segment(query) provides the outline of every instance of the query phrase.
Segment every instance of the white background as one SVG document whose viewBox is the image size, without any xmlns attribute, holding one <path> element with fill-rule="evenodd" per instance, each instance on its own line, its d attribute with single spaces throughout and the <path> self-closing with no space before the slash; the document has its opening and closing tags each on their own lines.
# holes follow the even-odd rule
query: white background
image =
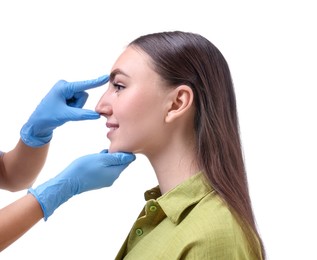
<svg viewBox="0 0 317 260">
<path fill-rule="evenodd" d="M 143 34 L 167 30 L 184 30 L 202 34 L 216 45 L 225 56 L 231 69 L 236 91 L 241 130 L 251 195 L 258 225 L 266 247 L 268 258 L 272 260 L 291 259 L 317 259 L 316 246 L 316 174 L 317 134 L 316 119 L 316 88 L 317 48 L 316 34 L 317 16 L 313 1 L 184 1 L 79 1 L 10 0 L 0 2 L 0 102 L 1 124 L 0 148 L 5 151 L 13 148 L 18 140 L 20 129 L 41 99 L 60 78 L 69 81 L 92 79 L 108 73 L 112 65 L 127 43 Z M 47 222 L 41 221 L 18 241 L 0 254 L 0 260 L 33 259 L 114 259 L 133 222 L 144 203 L 143 191 L 157 184 L 154 174 L 145 157 L 137 156 L 137 160 L 127 169 L 111 188 L 85 193 L 73 198 L 56 210 Z M 46 165 L 37 180 L 36 185 L 41 183 L 57 174 L 76 158 L 85 154 L 98 152 L 108 146 L 104 119 L 93 121 L 67 123 L 55 131 Z M 25 191 L 14 193 L 0 191 L 0 207 L 4 206 L 24 195 Z M 85 107 L 93 110 L 105 87 L 89 90 L 90 97 Z"/>
</svg>

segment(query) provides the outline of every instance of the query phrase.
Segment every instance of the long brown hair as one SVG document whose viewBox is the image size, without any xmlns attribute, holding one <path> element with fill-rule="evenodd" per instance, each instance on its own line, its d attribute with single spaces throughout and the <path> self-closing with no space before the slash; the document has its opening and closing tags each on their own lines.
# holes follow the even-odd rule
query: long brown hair
<svg viewBox="0 0 317 260">
<path fill-rule="evenodd" d="M 198 34 L 178 31 L 149 34 L 142 36 L 132 41 L 129 45 L 140 49 L 146 53 L 152 58 L 155 71 L 171 86 L 178 86 L 184 83 L 193 89 L 196 109 L 195 122 L 195 128 L 197 147 L 197 156 L 198 164 L 203 171 L 211 185 L 227 204 L 244 231 L 252 249 L 259 259 L 265 259 L 265 253 L 262 241 L 257 229 L 250 199 L 246 174 L 241 146 L 235 94 L 229 66 L 221 53 L 209 40 Z M 257 249 L 260 242 L 261 252 Z"/>
</svg>

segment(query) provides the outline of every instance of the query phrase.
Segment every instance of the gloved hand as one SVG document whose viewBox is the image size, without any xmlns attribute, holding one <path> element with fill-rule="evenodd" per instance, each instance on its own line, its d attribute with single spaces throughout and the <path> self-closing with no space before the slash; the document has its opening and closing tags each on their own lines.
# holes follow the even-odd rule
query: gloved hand
<svg viewBox="0 0 317 260">
<path fill-rule="evenodd" d="M 22 141 L 29 146 L 34 147 L 38 147 L 47 143 L 51 140 L 54 129 L 68 121 L 75 121 L 91 119 L 96 119 L 101 116 L 93 110 L 82 109 L 89 95 L 84 91 L 86 90 L 100 86 L 108 82 L 110 76 L 106 75 L 96 79 L 77 82 L 68 82 L 61 80 L 57 82 L 42 100 L 30 117 L 27 122 L 21 129 L 20 134 Z"/>
<path fill-rule="evenodd" d="M 91 190 L 99 189 L 105 187 L 111 186 L 121 173 L 131 162 L 135 160 L 135 155 L 131 153 L 124 153 L 120 152 L 116 153 L 110 153 L 106 150 L 104 150 L 100 153 L 87 155 L 79 158 L 74 161 L 59 174 L 55 177 L 40 185 L 34 189 L 30 188 L 27 192 L 33 194 L 40 204 L 43 211 L 45 220 L 62 204 L 74 195 Z"/>
</svg>

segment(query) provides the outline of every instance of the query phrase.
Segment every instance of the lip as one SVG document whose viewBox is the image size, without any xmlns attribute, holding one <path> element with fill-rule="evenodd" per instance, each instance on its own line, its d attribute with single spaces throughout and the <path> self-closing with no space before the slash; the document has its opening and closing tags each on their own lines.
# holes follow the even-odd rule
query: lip
<svg viewBox="0 0 317 260">
<path fill-rule="evenodd" d="M 107 137 L 109 140 L 114 131 L 118 129 L 119 127 L 119 125 L 114 123 L 107 122 L 106 125 L 107 128 L 109 128 L 109 132 L 107 133 Z"/>
<path fill-rule="evenodd" d="M 118 124 L 107 122 L 106 125 L 107 128 L 117 128 L 120 126 Z"/>
</svg>

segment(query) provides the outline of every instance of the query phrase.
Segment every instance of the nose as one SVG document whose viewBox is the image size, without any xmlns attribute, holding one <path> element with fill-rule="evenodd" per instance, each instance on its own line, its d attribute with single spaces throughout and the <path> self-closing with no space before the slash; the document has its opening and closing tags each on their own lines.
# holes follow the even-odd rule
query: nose
<svg viewBox="0 0 317 260">
<path fill-rule="evenodd" d="M 95 108 L 95 111 L 98 113 L 107 117 L 112 115 L 112 107 L 110 103 L 110 100 L 108 96 L 107 92 L 105 92 L 100 99 Z"/>
</svg>

